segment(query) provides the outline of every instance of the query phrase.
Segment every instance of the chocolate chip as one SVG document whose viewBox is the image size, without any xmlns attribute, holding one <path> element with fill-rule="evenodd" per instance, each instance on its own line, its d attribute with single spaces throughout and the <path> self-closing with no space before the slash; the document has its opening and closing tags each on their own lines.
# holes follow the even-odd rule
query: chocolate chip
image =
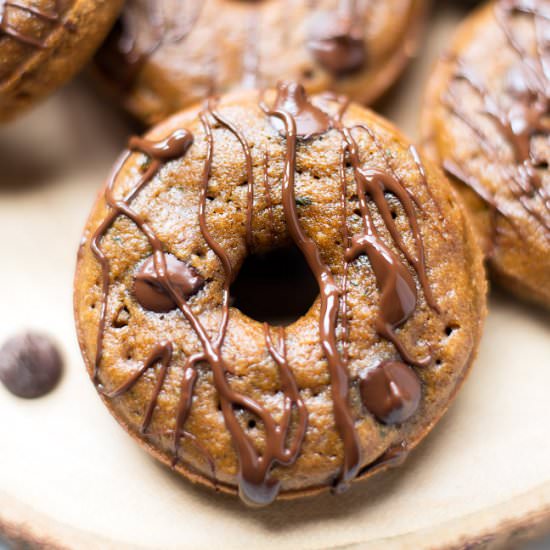
<svg viewBox="0 0 550 550">
<path fill-rule="evenodd" d="M 174 301 L 158 276 L 155 268 L 153 255 L 143 263 L 134 280 L 134 296 L 141 306 L 157 313 L 164 313 L 176 309 L 177 305 Z M 167 277 L 176 291 L 184 300 L 197 293 L 203 286 L 206 281 L 194 269 L 170 254 L 165 254 Z"/>
<path fill-rule="evenodd" d="M 381 364 L 367 373 L 360 383 L 360 390 L 363 403 L 367 410 L 381 422 L 385 424 L 396 424 L 404 422 L 412 416 L 416 411 L 420 402 L 421 394 L 421 382 L 412 368 L 400 362 L 394 361 L 389 361 Z"/>
<path fill-rule="evenodd" d="M 0 350 L 0 380 L 9 391 L 15 395 L 24 398 L 35 398 L 43 396 L 50 392 L 60 380 L 63 368 L 62 358 L 55 344 L 45 335 L 34 333 L 27 333 L 11 337 Z"/>
<path fill-rule="evenodd" d="M 359 70 L 364 66 L 366 59 L 366 51 L 362 28 L 358 28 L 357 23 L 350 18 L 328 12 L 322 12 L 316 17 L 313 23 L 308 46 L 316 60 L 328 71 L 336 75 L 342 75 L 352 73 Z"/>
<path fill-rule="evenodd" d="M 331 121 L 329 115 L 316 106 L 312 104 L 303 86 L 294 82 L 280 81 L 277 86 L 277 95 L 272 111 L 283 111 L 289 113 L 294 119 L 296 126 L 296 132 L 298 137 L 307 138 L 325 133 L 331 126 Z M 284 132 L 284 125 L 280 118 L 273 116 L 270 123 L 280 132 Z"/>
</svg>

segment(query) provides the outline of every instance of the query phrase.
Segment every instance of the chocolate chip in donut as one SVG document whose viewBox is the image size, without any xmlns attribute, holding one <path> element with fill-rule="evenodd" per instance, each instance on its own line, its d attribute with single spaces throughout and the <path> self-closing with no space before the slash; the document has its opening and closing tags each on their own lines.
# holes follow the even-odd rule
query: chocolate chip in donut
<svg viewBox="0 0 550 550">
<path fill-rule="evenodd" d="M 362 401 L 367 410 L 371 413 L 381 422 L 389 425 L 402 423 L 409 419 L 417 410 L 421 397 L 421 382 L 412 368 L 399 361 L 388 361 L 368 371 L 365 377 L 361 379 L 360 386 Z"/>
<path fill-rule="evenodd" d="M 178 307 L 155 266 L 154 256 L 150 256 L 143 264 L 135 276 L 134 285 L 134 296 L 143 308 L 159 313 L 168 312 Z M 205 281 L 194 269 L 178 259 L 172 254 L 164 254 L 164 260 L 166 264 L 166 279 L 180 298 L 185 300 L 197 293 L 202 287 Z"/>
<path fill-rule="evenodd" d="M 321 12 L 312 20 L 310 38 L 307 45 L 317 61 L 327 70 L 337 75 L 343 75 L 356 72 L 362 68 L 366 62 L 366 47 L 364 37 L 364 30 L 356 19 L 349 15 L 336 14 L 329 12 Z"/>
</svg>

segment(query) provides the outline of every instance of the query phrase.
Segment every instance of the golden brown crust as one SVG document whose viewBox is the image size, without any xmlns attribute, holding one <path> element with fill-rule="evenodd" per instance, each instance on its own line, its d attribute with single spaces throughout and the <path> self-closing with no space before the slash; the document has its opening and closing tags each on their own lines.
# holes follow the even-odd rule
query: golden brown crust
<svg viewBox="0 0 550 550">
<path fill-rule="evenodd" d="M 369 465 L 398 444 L 412 449 L 442 416 L 467 373 L 475 357 L 484 318 L 486 286 L 479 248 L 446 180 L 439 170 L 427 162 L 427 185 L 410 155 L 408 143 L 390 123 L 353 104 L 344 116 L 345 125 L 366 124 L 376 133 L 380 147 L 379 151 L 364 133 L 356 132 L 362 160 L 367 167 L 385 166 L 388 154 L 407 191 L 418 201 L 420 229 L 425 247 L 429 281 L 441 313 L 432 312 L 424 297 L 419 298 L 418 311 L 398 334 L 416 356 L 431 352 L 433 363 L 416 371 L 424 386 L 420 407 L 413 419 L 396 426 L 382 426 L 360 405 L 357 381 L 363 371 L 396 354 L 392 344 L 377 335 L 373 325 L 378 312 L 378 294 L 368 262 L 358 261 L 351 267 L 348 300 L 353 317 L 350 321 L 350 350 L 351 402 L 363 455 L 361 478 L 386 468 L 368 469 Z M 151 131 L 149 139 L 161 139 L 180 127 L 191 131 L 196 140 L 184 158 L 167 165 L 134 203 L 178 257 L 190 262 L 210 283 L 189 302 L 205 324 L 213 330 L 218 319 L 220 272 L 216 258 L 205 250 L 197 229 L 197 198 L 205 152 L 204 135 L 195 108 L 176 115 Z M 329 487 L 341 468 L 344 450 L 334 422 L 327 365 L 320 349 L 318 327 L 319 307 L 318 300 L 306 315 L 287 328 L 289 362 L 309 412 L 310 422 L 301 454 L 293 466 L 275 468 L 272 474 L 282 481 L 281 498 L 317 493 Z M 110 391 L 133 373 L 158 338 L 172 338 L 186 355 L 196 351 L 196 340 L 177 312 L 153 316 L 141 311 L 131 292 L 134 267 L 151 253 L 133 224 L 118 219 L 101 244 L 111 261 L 111 300 L 107 309 L 110 320 L 124 304 L 129 313 L 130 325 L 117 330 L 108 323 L 99 380 Z M 311 203 L 299 216 L 309 235 L 318 235 L 321 253 L 339 278 L 343 251 L 335 245 L 340 231 L 338 172 L 341 138 L 335 129 L 326 134 L 299 145 L 297 195 L 310 197 Z M 203 457 L 184 438 L 177 471 L 190 479 L 234 494 L 237 458 L 218 406 L 210 372 L 204 367 L 186 429 L 201 441 L 216 462 L 216 483 Z M 218 241 L 230 252 L 233 265 L 240 266 L 245 257 L 243 213 L 247 201 L 239 185 L 246 176 L 239 144 L 224 128 L 214 128 L 215 160 L 211 183 L 215 197 L 208 207 L 208 225 Z M 278 384 L 275 365 L 266 353 L 261 325 L 232 308 L 223 354 L 233 369 L 232 383 L 273 410 Z M 143 378 L 129 393 L 115 399 L 103 397 L 108 408 L 128 432 L 165 465 L 172 461 L 170 437 L 158 436 L 173 431 L 180 367 L 169 373 L 147 437 L 138 432 L 155 380 L 155 372 Z M 281 207 L 280 187 L 283 173 L 284 142 L 273 130 L 259 107 L 256 91 L 223 98 L 217 110 L 240 127 L 254 146 L 252 150 L 257 180 L 261 181 L 263 150 L 269 145 L 271 182 L 278 244 L 289 241 Z M 75 311 L 79 340 L 89 372 L 93 375 L 101 296 L 98 264 L 89 246 L 91 237 L 108 211 L 104 195 L 100 196 L 87 225 L 75 280 Z M 268 222 L 267 207 L 259 190 L 254 208 L 253 229 L 257 248 L 266 250 L 274 245 Z M 134 183 L 145 158 L 138 154 L 130 156 L 115 183 L 115 195 Z M 398 203 L 392 201 L 405 244 L 412 247 L 413 237 Z M 257 426 L 251 435 L 262 446 L 262 432 Z"/>
<path fill-rule="evenodd" d="M 321 12 L 336 13 L 345 2 L 338 0 L 324 0 L 317 2 L 313 12 L 307 1 L 292 3 L 292 9 L 284 2 L 274 1 L 252 2 L 236 2 L 232 0 L 205 0 L 194 25 L 189 26 L 190 30 L 179 43 L 165 45 L 144 61 L 131 80 L 123 85 L 100 68 L 110 64 L 116 75 L 123 73 L 120 59 L 113 58 L 115 38 L 100 51 L 95 72 L 97 79 L 110 94 L 118 99 L 126 110 L 149 125 L 158 123 L 168 116 L 201 100 L 213 93 L 225 93 L 241 88 L 252 87 L 272 87 L 281 79 L 300 80 L 311 94 L 329 90 L 344 94 L 363 104 L 371 104 L 393 84 L 418 48 L 428 6 L 427 0 L 395 0 L 367 3 L 357 0 L 358 9 L 368 14 L 364 24 L 367 58 L 364 67 L 349 74 L 333 74 L 316 61 L 308 47 L 309 28 L 313 26 L 313 18 Z M 246 69 L 244 65 L 253 52 L 259 52 L 257 69 Z M 257 45 L 249 46 L 252 39 Z"/>
<path fill-rule="evenodd" d="M 78 72 L 93 54 L 110 29 L 121 9 L 124 0 L 48 0 L 43 0 L 32 2 L 26 0 L 17 3 L 37 10 L 41 13 L 56 17 L 56 20 L 46 19 L 22 9 L 5 5 L 4 21 L 24 39 L 0 33 L 0 122 L 8 121 L 24 110 L 27 109 L 62 85 Z M 37 43 L 25 43 L 26 37 Z"/>
<path fill-rule="evenodd" d="M 456 77 L 457 73 L 463 71 L 487 88 L 487 96 L 496 100 L 502 110 L 511 109 L 516 101 L 510 87 L 512 72 L 520 66 L 521 60 L 495 16 L 496 5 L 504 6 L 506 2 L 491 2 L 477 10 L 460 27 L 447 53 L 437 64 L 428 86 L 421 122 L 424 147 L 427 154 L 439 164 L 453 163 L 464 177 L 458 178 L 449 173 L 449 177 L 465 203 L 485 254 L 493 279 L 519 297 L 550 308 L 550 238 L 548 208 L 543 197 L 550 191 L 550 175 L 545 163 L 534 166 L 540 179 L 540 197 L 514 192 L 511 173 L 517 174 L 511 142 L 483 107 L 481 95 L 467 80 Z M 521 45 L 532 54 L 535 43 L 535 34 L 527 16 L 515 14 L 509 19 L 511 33 L 521 37 Z M 531 152 L 545 160 L 550 149 L 548 133 L 543 132 L 530 140 Z M 451 93 L 456 93 L 456 98 L 449 99 Z"/>
</svg>

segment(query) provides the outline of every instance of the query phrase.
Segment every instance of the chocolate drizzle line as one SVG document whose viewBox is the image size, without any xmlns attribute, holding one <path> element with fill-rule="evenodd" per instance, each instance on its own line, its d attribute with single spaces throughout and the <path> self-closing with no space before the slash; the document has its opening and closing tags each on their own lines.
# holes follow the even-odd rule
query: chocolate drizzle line
<svg viewBox="0 0 550 550">
<path fill-rule="evenodd" d="M 502 178 L 506 183 L 514 198 L 527 214 L 535 218 L 550 239 L 550 197 L 537 170 L 539 165 L 531 150 L 531 139 L 538 134 L 549 135 L 550 125 L 547 119 L 550 113 L 550 69 L 547 65 L 549 52 L 547 38 L 550 31 L 550 14 L 544 11 L 543 4 L 524 0 L 502 0 L 494 6 L 496 19 L 510 46 L 517 53 L 520 72 L 514 75 L 516 90 L 510 90 L 514 105 L 508 110 L 503 108 L 481 79 L 460 60 L 452 60 L 457 65 L 453 80 L 466 82 L 482 101 L 484 114 L 493 121 L 501 136 L 512 150 L 514 157 L 513 163 L 504 158 L 500 149 L 466 111 L 457 94 L 451 89 L 442 99 L 444 105 L 473 132 L 488 160 L 495 159 Z M 469 187 L 489 205 L 493 213 L 498 212 L 507 219 L 515 230 L 521 235 L 521 228 L 514 220 L 513 209 L 495 193 L 488 191 L 476 177 L 462 169 L 455 159 L 443 159 L 443 166 L 448 173 Z M 510 18 L 517 13 L 533 16 L 536 51 L 534 56 L 519 44 L 510 23 Z M 541 208 L 534 204 L 536 198 Z"/>
<path fill-rule="evenodd" d="M 4 36 L 10 37 L 22 43 L 38 49 L 45 49 L 47 46 L 47 38 L 41 39 L 28 35 L 8 24 L 7 18 L 9 9 L 23 11 L 41 20 L 51 24 L 57 25 L 61 23 L 59 0 L 56 0 L 54 11 L 46 11 L 36 7 L 25 5 L 15 0 L 0 0 L 0 39 Z"/>
<path fill-rule="evenodd" d="M 349 375 L 337 349 L 336 328 L 338 317 L 340 291 L 328 266 L 323 262 L 319 249 L 316 244 L 306 233 L 301 225 L 296 207 L 294 190 L 296 165 L 297 128 L 296 120 L 288 111 L 280 110 L 271 111 L 264 105 L 264 110 L 268 116 L 280 118 L 285 127 L 286 149 L 285 169 L 282 187 L 282 202 L 286 221 L 291 238 L 301 251 L 317 281 L 320 289 L 321 310 L 319 327 L 321 343 L 330 371 L 335 420 L 344 444 L 344 463 L 338 486 L 345 488 L 356 476 L 361 464 L 361 449 L 353 418 L 349 406 L 349 392 L 350 386 Z"/>
<path fill-rule="evenodd" d="M 231 122 L 217 112 L 212 106 L 211 99 L 208 102 L 208 112 L 214 119 L 233 134 L 238 140 L 242 147 L 246 162 L 247 188 L 247 205 L 246 228 L 246 242 L 248 251 L 252 252 L 254 248 L 252 221 L 254 202 L 254 180 L 253 163 L 249 145 L 245 137 L 239 129 Z"/>
<path fill-rule="evenodd" d="M 259 104 L 271 122 L 276 119 L 281 122 L 286 143 L 284 175 L 282 183 L 282 206 L 290 237 L 302 252 L 319 285 L 321 308 L 319 321 L 320 341 L 330 371 L 335 421 L 344 445 L 344 463 L 335 487 L 341 491 L 356 477 L 362 465 L 362 452 L 350 403 L 351 380 L 347 369 L 349 332 L 346 298 L 350 263 L 362 253 L 368 256 L 381 292 L 380 314 L 376 327 L 380 335 L 393 342 L 402 359 L 410 365 L 425 366 L 430 358 L 414 359 L 397 338 L 396 331 L 411 317 L 417 306 L 416 286 L 408 269 L 377 233 L 369 206 L 371 202 L 377 207 L 397 246 L 417 273 L 428 303 L 433 301 L 427 279 L 420 231 L 416 223 L 415 204 L 397 175 L 362 167 L 356 140 L 341 121 L 348 104 L 341 104 L 338 116 L 331 117 L 310 102 L 301 86 L 284 82 L 279 86 L 274 108 L 269 108 L 263 101 Z M 233 373 L 222 352 L 230 318 L 229 289 L 236 273 L 227 252 L 210 232 L 207 218 L 208 190 L 214 159 L 214 128 L 216 123 L 236 137 L 243 149 L 248 189 L 246 235 L 247 251 L 251 252 L 254 244 L 252 222 L 254 183 L 252 155 L 245 134 L 236 124 L 221 115 L 214 100 L 208 100 L 199 116 L 204 133 L 206 150 L 199 196 L 198 218 L 201 235 L 220 262 L 224 275 L 221 315 L 217 333 L 211 337 L 188 302 L 191 297 L 180 290 L 172 278 L 167 262 L 168 252 L 148 222 L 132 209 L 131 204 L 143 188 L 155 178 L 166 163 L 183 158 L 193 143 L 193 137 L 186 129 L 179 129 L 161 141 L 131 138 L 128 149 L 120 158 L 106 188 L 105 199 L 110 211 L 93 235 L 90 248 L 101 266 L 103 301 L 100 312 L 96 356 L 93 378 L 106 398 L 115 399 L 129 392 L 148 371 L 157 366 L 156 380 L 141 426 L 142 433 L 148 433 L 168 371 L 175 362 L 174 342 L 162 341 L 155 346 L 139 369 L 115 389 L 107 390 L 101 385 L 100 374 L 105 330 L 115 322 L 107 318 L 110 280 L 110 262 L 100 246 L 117 217 L 124 216 L 134 222 L 151 246 L 155 281 L 177 307 L 199 340 L 201 349 L 184 359 L 172 446 L 172 465 L 177 465 L 182 436 L 202 451 L 209 464 L 215 481 L 215 461 L 194 435 L 184 430 L 191 411 L 199 364 L 210 367 L 227 429 L 230 433 L 239 462 L 238 479 L 240 498 L 253 505 L 265 505 L 275 500 L 281 483 L 270 474 L 275 465 L 288 466 L 297 461 L 308 426 L 308 413 L 288 360 L 285 328 L 279 328 L 276 340 L 269 325 L 263 325 L 266 349 L 278 368 L 284 401 L 282 417 L 278 422 L 262 404 L 232 388 L 228 375 Z M 345 248 L 343 290 L 338 284 L 330 268 L 324 262 L 317 244 L 302 227 L 296 206 L 295 187 L 296 160 L 298 139 L 305 140 L 316 133 L 333 127 L 342 135 L 339 175 L 341 180 L 342 232 Z M 407 252 L 393 222 L 384 194 L 387 189 L 403 203 L 417 246 L 416 257 Z M 114 186 L 126 163 L 135 152 L 150 157 L 148 168 L 123 198 L 114 197 Z M 347 196 L 346 165 L 350 162 L 360 203 L 364 233 L 352 236 L 347 225 Z M 265 434 L 265 449 L 260 453 L 240 416 L 241 411 L 247 411 L 262 423 Z M 273 233 L 274 219 L 268 177 L 269 153 L 266 149 L 264 156 L 264 187 Z M 343 318 L 343 353 L 338 350 L 337 329 L 340 312 Z M 293 113 L 282 107 L 289 106 Z"/>
</svg>

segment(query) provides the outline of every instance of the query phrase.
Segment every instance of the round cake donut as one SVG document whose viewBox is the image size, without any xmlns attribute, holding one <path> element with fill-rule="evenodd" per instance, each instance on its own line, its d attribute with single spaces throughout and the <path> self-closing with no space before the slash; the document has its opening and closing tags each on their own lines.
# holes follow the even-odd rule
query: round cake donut
<svg viewBox="0 0 550 550">
<path fill-rule="evenodd" d="M 84 66 L 107 35 L 119 14 L 124 0 L 0 0 L 0 123 L 9 120 L 62 85 Z"/>
<path fill-rule="evenodd" d="M 490 270 L 496 280 L 513 293 L 550 308 L 550 173 L 548 169 L 550 158 L 550 71 L 547 66 L 550 49 L 550 1 L 503 0 L 485 5 L 463 23 L 448 53 L 439 62 L 429 84 L 422 121 L 425 149 L 430 156 L 441 164 L 464 198 L 482 243 Z"/>
<path fill-rule="evenodd" d="M 134 115 L 148 124 L 154 123 L 215 93 L 224 93 L 243 88 L 273 87 L 282 78 L 301 81 L 310 94 L 328 90 L 346 94 L 357 101 L 370 103 L 392 84 L 415 51 L 427 4 L 427 0 L 315 0 L 282 1 L 278 0 L 245 1 L 241 0 L 129 0 L 119 24 L 97 56 L 96 73 L 107 89 Z"/>
<path fill-rule="evenodd" d="M 251 91 L 211 99 L 158 125 L 144 138 L 132 138 L 93 209 L 81 243 L 75 285 L 75 310 L 79 340 L 88 369 L 111 413 L 150 452 L 184 476 L 228 492 L 238 492 L 248 504 L 267 504 L 277 497 L 312 493 L 330 487 L 343 491 L 352 482 L 401 461 L 443 414 L 474 360 L 484 319 L 486 286 L 480 251 L 448 182 L 437 168 L 425 162 L 392 125 L 365 109 L 337 95 L 308 96 L 300 83 L 285 82 L 263 96 Z M 318 285 L 319 295 L 307 313 L 286 327 L 263 324 L 230 305 L 230 287 L 247 257 L 294 244 L 304 257 Z"/>
</svg>

